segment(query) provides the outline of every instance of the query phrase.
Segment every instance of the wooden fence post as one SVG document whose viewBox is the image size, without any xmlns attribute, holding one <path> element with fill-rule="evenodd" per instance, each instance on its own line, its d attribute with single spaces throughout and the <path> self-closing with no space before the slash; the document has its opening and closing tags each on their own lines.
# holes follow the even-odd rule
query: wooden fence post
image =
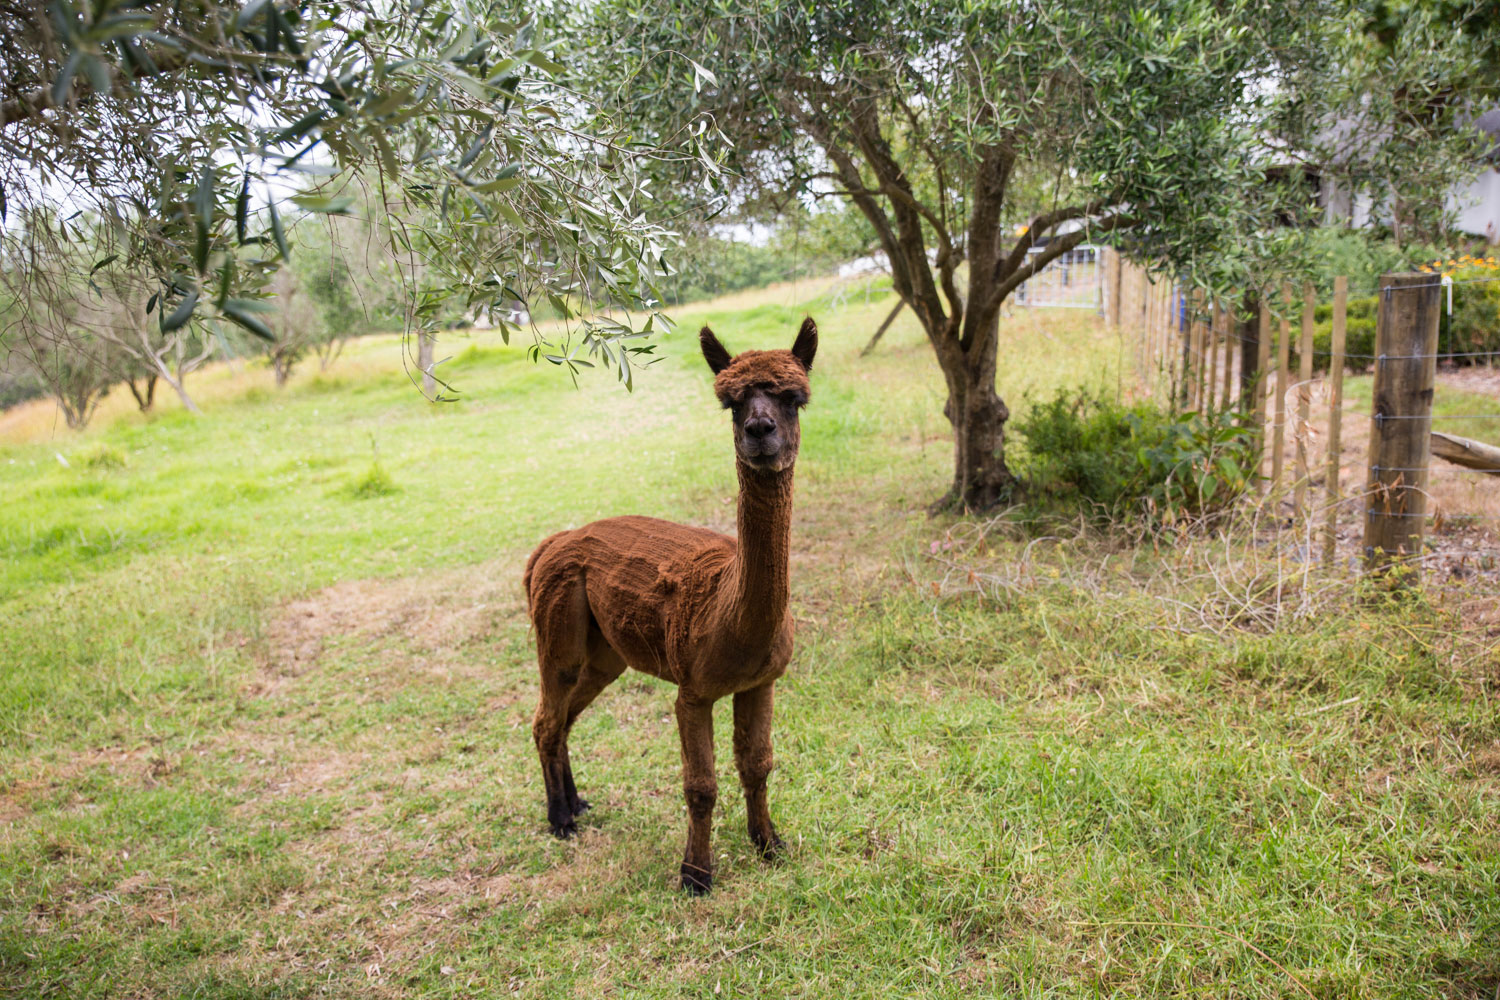
<svg viewBox="0 0 1500 1000">
<path fill-rule="evenodd" d="M 1429 273 L 1409 272 L 1383 275 L 1380 280 L 1364 543 L 1367 569 L 1377 571 L 1420 557 L 1425 528 L 1431 416 L 1440 310 L 1440 285 Z"/>
<path fill-rule="evenodd" d="M 1207 311 L 1207 317 L 1202 326 L 1203 360 L 1201 367 L 1203 372 L 1203 381 L 1202 390 L 1203 404 L 1200 408 L 1205 415 L 1211 415 L 1214 410 L 1214 390 L 1217 377 L 1217 313 L 1211 299 L 1203 299 L 1203 306 Z"/>
<path fill-rule="evenodd" d="M 1259 324 L 1260 295 L 1251 289 L 1244 294 L 1237 325 L 1240 339 L 1239 346 L 1240 360 L 1239 405 L 1242 412 L 1253 413 L 1256 408 L 1256 389 L 1261 368 L 1259 354 L 1261 337 Z"/>
<path fill-rule="evenodd" d="M 1157 320 L 1159 349 L 1167 370 L 1167 397 L 1168 405 L 1172 405 L 1177 398 L 1180 374 L 1179 365 L 1175 356 L 1176 344 L 1176 332 L 1169 322 L 1169 306 L 1172 293 L 1172 284 L 1169 280 L 1160 283 L 1157 294 Z"/>
<path fill-rule="evenodd" d="M 1175 391 L 1171 386 L 1175 385 L 1175 376 L 1165 322 L 1164 292 L 1160 282 L 1154 281 L 1151 288 L 1153 352 L 1157 374 L 1156 391 L 1158 395 Z"/>
<path fill-rule="evenodd" d="M 1280 319 L 1276 358 L 1274 419 L 1271 488 L 1273 493 L 1279 490 L 1282 484 L 1283 473 L 1286 417 L 1286 397 L 1289 362 L 1290 322 L 1288 314 L 1292 301 L 1290 285 L 1284 285 L 1282 291 L 1282 315 Z"/>
<path fill-rule="evenodd" d="M 1143 336 L 1149 337 L 1150 332 L 1149 317 L 1150 291 L 1150 281 L 1147 269 L 1143 266 L 1136 271 L 1137 300 L 1135 304 L 1138 312 L 1137 321 Z"/>
<path fill-rule="evenodd" d="M 1268 375 L 1271 334 L 1270 312 L 1265 296 L 1261 296 L 1259 303 L 1257 323 L 1256 378 L 1254 389 L 1254 424 L 1257 435 L 1257 447 L 1262 463 L 1265 455 L 1267 412 L 1267 388 L 1266 379 Z M 1267 489 L 1270 481 L 1263 481 L 1262 487 Z M 1263 464 L 1256 467 L 1258 473 Z"/>
<path fill-rule="evenodd" d="M 1131 268 L 1133 295 L 1129 303 L 1129 311 L 1130 322 L 1139 339 L 1142 362 L 1141 375 L 1143 387 L 1149 392 L 1150 380 L 1149 353 L 1150 342 L 1148 325 L 1145 320 L 1144 305 L 1143 278 Z"/>
<path fill-rule="evenodd" d="M 859 356 L 863 357 L 870 354 L 904 307 L 906 301 L 898 297 L 896 304 L 879 326 L 877 330 L 861 351 Z"/>
<path fill-rule="evenodd" d="M 1114 262 L 1116 272 L 1115 291 L 1115 311 L 1114 322 L 1122 337 L 1127 331 L 1133 332 L 1133 324 L 1127 323 L 1126 297 L 1124 293 L 1124 286 L 1129 273 L 1118 251 L 1111 250 L 1109 256 L 1105 259 Z M 1133 342 L 1135 358 L 1136 392 L 1139 396 L 1144 386 L 1145 372 L 1143 339 L 1136 335 Z"/>
<path fill-rule="evenodd" d="M 1193 317 L 1193 303 L 1189 295 L 1184 293 L 1176 309 L 1178 320 L 1182 325 L 1185 347 L 1184 355 L 1185 359 L 1184 392 L 1185 408 L 1196 410 L 1198 385 L 1197 375 L 1200 356 L 1198 341 L 1198 327 Z"/>
<path fill-rule="evenodd" d="M 1153 280 L 1148 290 L 1149 324 L 1155 377 L 1154 394 L 1159 396 L 1165 391 L 1164 387 L 1170 376 L 1169 356 L 1163 346 L 1164 324 L 1160 282 Z"/>
<path fill-rule="evenodd" d="M 1329 424 L 1327 443 L 1327 464 L 1325 476 L 1325 488 L 1328 502 L 1323 550 L 1323 561 L 1330 565 L 1335 558 L 1337 525 L 1341 497 L 1340 480 L 1341 458 L 1341 426 L 1346 337 L 1347 292 L 1348 284 L 1347 277 L 1339 276 L 1334 281 L 1329 375 L 1330 379 Z"/>
<path fill-rule="evenodd" d="M 1233 380 L 1232 377 L 1235 336 L 1235 323 L 1232 311 L 1221 303 L 1218 314 L 1224 337 L 1224 351 L 1220 410 L 1227 413 L 1231 409 Z"/>
<path fill-rule="evenodd" d="M 1301 318 L 1301 334 L 1299 344 L 1298 398 L 1298 421 L 1295 430 L 1296 456 L 1296 477 L 1294 508 L 1294 516 L 1299 525 L 1306 513 L 1307 487 L 1311 476 L 1308 438 L 1310 433 L 1311 382 L 1313 373 L 1313 350 L 1315 299 L 1315 288 L 1308 280 L 1303 286 L 1303 306 Z"/>
<path fill-rule="evenodd" d="M 1190 353 L 1189 339 L 1185 331 L 1166 324 L 1167 310 L 1163 303 L 1163 330 L 1167 338 L 1166 349 L 1169 353 L 1173 371 L 1171 396 L 1178 409 L 1185 409 L 1188 391 L 1185 374 L 1187 370 Z"/>
<path fill-rule="evenodd" d="M 1121 320 L 1122 299 L 1123 257 L 1116 248 L 1107 248 L 1110 263 L 1106 272 L 1108 279 L 1106 314 L 1106 324 L 1112 328 L 1119 328 Z"/>
<path fill-rule="evenodd" d="M 1162 370 L 1163 352 L 1162 348 L 1163 326 L 1163 314 L 1160 283 L 1153 280 L 1149 286 L 1147 298 L 1149 311 L 1148 320 L 1156 378 L 1155 383 L 1155 391 L 1158 395 L 1163 391 L 1164 377 L 1170 377 L 1170 372 L 1164 374 Z"/>
</svg>

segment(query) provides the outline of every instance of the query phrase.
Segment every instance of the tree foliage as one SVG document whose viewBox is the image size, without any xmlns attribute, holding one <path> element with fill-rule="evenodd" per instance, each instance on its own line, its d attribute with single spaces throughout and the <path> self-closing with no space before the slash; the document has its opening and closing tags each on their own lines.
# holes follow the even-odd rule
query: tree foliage
<svg viewBox="0 0 1500 1000">
<path fill-rule="evenodd" d="M 632 110 L 669 136 L 691 116 L 709 114 L 735 150 L 728 164 L 751 193 L 778 187 L 847 198 L 865 215 L 890 259 L 895 288 L 923 324 L 948 384 L 947 412 L 956 434 L 955 479 L 948 499 L 970 507 L 987 507 L 1005 498 L 1013 479 L 1002 457 L 1007 408 L 995 391 L 1000 305 L 1035 271 L 1087 240 L 1112 239 L 1135 255 L 1184 272 L 1231 252 L 1254 253 L 1249 236 L 1268 231 L 1285 212 L 1307 210 L 1306 193 L 1268 179 L 1266 169 L 1296 124 L 1285 112 L 1323 65 L 1324 22 L 1339 9 L 1321 0 L 1272 5 L 1194 0 L 1064 5 L 981 0 L 953 4 L 903 0 L 884 5 L 877 18 L 858 0 L 808 4 L 783 0 L 617 0 L 603 8 L 611 58 Z M 658 52 L 689 52 L 703 68 L 689 80 Z"/>
<path fill-rule="evenodd" d="M 847 199 L 865 215 L 890 259 L 895 288 L 920 320 L 948 384 L 946 412 L 956 431 L 955 478 L 947 500 L 982 508 L 1005 499 L 1013 479 L 1002 455 L 1007 407 L 995 391 L 1001 306 L 1030 275 L 1085 241 L 1112 241 L 1133 256 L 1202 284 L 1239 282 L 1284 258 L 1286 223 L 1312 219 L 1317 208 L 1301 162 L 1338 109 L 1329 75 L 1339 71 L 1349 29 L 1363 30 L 1367 12 L 1342 0 L 1204 0 L 1043 4 L 1006 0 L 894 0 L 875 11 L 859 0 L 807 3 L 796 0 L 615 0 L 601 7 L 605 72 L 629 84 L 621 101 L 664 137 L 683 127 L 689 116 L 708 114 L 734 149 L 727 163 L 736 187 L 716 194 L 729 203 L 780 189 Z M 701 68 L 684 75 L 661 52 L 688 52 Z"/>
<path fill-rule="evenodd" d="M 569 32 L 546 35 L 541 21 L 517 4 L 459 0 L 392 4 L 365 2 L 142 3 L 119 0 L 24 2 L 0 5 L 0 202 L 5 242 L 0 266 L 25 269 L 35 208 L 59 205 L 92 218 L 93 249 L 141 276 L 154 309 L 225 320 L 260 338 L 271 335 L 252 304 L 289 250 L 285 233 L 291 211 L 341 214 L 368 200 L 349 185 L 367 181 L 398 258 L 412 328 L 429 327 L 450 301 L 481 314 L 516 300 L 565 302 L 580 322 L 562 357 L 590 354 L 627 380 L 635 343 L 656 305 L 652 287 L 673 234 L 643 213 L 652 198 L 636 166 L 644 158 L 698 155 L 676 136 L 650 148 L 573 89 Z"/>
<path fill-rule="evenodd" d="M 168 312 L 161 304 L 161 287 L 123 261 L 118 254 L 98 255 L 97 226 L 84 219 L 62 220 L 46 208 L 29 209 L 17 228 L 25 239 L 7 237 L 7 250 L 23 246 L 24 258 L 13 254 L 0 269 L 0 338 L 60 404 L 70 427 L 83 427 L 113 382 L 126 382 L 142 410 L 148 409 L 158 378 L 172 387 L 190 411 L 198 411 L 186 388 L 186 376 L 206 362 L 225 338 L 218 320 L 191 321 L 197 296 L 186 297 Z M 259 300 L 245 300 L 244 308 L 263 312 L 265 304 Z"/>
<path fill-rule="evenodd" d="M 1296 112 L 1317 123 L 1316 135 L 1294 153 L 1345 191 L 1368 200 L 1370 217 L 1388 222 L 1396 243 L 1446 240 L 1454 207 L 1452 191 L 1488 167 L 1483 155 L 1495 146 L 1495 140 L 1473 126 L 1474 119 L 1500 102 L 1500 3 L 1495 0 L 1370 0 L 1347 11 L 1332 60 L 1338 71 L 1327 74 L 1324 88 L 1309 88 Z"/>
<path fill-rule="evenodd" d="M 739 213 L 737 225 L 683 225 L 683 238 L 673 260 L 674 273 L 660 283 L 664 301 L 670 305 L 726 294 L 738 290 L 825 273 L 845 263 L 880 251 L 879 244 L 867 221 L 851 206 L 823 206 L 823 210 L 813 211 L 794 199 L 774 213 Z"/>
</svg>

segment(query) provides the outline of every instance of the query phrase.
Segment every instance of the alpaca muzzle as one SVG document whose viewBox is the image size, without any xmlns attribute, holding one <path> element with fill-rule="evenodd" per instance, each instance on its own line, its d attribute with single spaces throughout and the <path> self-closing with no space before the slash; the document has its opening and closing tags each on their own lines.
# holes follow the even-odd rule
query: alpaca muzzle
<svg viewBox="0 0 1500 1000">
<path fill-rule="evenodd" d="M 753 468 L 769 471 L 779 471 L 789 464 L 789 451 L 782 436 L 774 432 L 763 437 L 753 437 L 747 434 L 738 444 L 737 450 L 741 460 Z"/>
</svg>

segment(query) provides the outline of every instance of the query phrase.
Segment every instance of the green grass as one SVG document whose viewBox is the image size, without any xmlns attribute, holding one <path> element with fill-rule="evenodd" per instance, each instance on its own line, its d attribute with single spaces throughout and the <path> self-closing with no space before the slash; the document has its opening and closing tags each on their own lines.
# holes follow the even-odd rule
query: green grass
<svg viewBox="0 0 1500 1000">
<path fill-rule="evenodd" d="M 730 528 L 735 484 L 726 418 L 713 399 L 691 332 L 707 320 L 732 349 L 789 345 L 803 311 L 784 289 L 689 311 L 633 394 L 599 377 L 574 390 L 563 374 L 486 335 L 450 347 L 463 403 L 433 407 L 415 395 L 389 338 L 356 343 L 339 366 L 275 392 L 263 371 L 203 376 L 204 417 L 111 415 L 91 431 L 0 443 L 0 831 L 0 992 L 18 996 L 887 996 L 1486 997 L 1500 985 L 1500 736 L 1493 639 L 1434 601 L 1334 606 L 1266 633 L 1216 619 L 1212 576 L 1167 572 L 1211 547 L 1123 549 L 1103 538 L 1026 541 L 920 513 L 947 485 L 941 379 L 908 315 L 869 359 L 857 355 L 887 303 L 814 309 L 823 335 L 799 465 L 794 577 L 799 650 L 778 695 L 772 807 L 792 854 L 772 867 L 754 858 L 733 776 L 726 706 L 720 709 L 716 892 L 694 901 L 673 889 L 685 825 L 669 687 L 641 674 L 627 674 L 578 722 L 572 745 L 581 788 L 595 805 L 572 843 L 547 837 L 529 725 L 537 684 L 518 578 L 528 548 L 546 533 L 611 513 L 644 513 Z M 1066 382 L 1114 386 L 1120 344 L 1085 318 L 1020 314 L 1006 321 L 1004 393 L 1013 406 Z"/>
</svg>

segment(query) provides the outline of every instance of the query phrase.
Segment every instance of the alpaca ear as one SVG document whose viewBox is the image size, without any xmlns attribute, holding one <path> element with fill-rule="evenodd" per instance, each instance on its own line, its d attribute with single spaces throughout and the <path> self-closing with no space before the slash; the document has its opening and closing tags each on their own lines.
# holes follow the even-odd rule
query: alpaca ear
<svg viewBox="0 0 1500 1000">
<path fill-rule="evenodd" d="M 817 328 L 813 319 L 809 316 L 804 320 L 791 351 L 805 370 L 810 372 L 816 352 L 818 341 Z"/>
<path fill-rule="evenodd" d="M 700 332 L 700 344 L 703 355 L 712 372 L 716 375 L 730 365 L 732 359 L 728 351 L 720 342 L 708 326 L 704 326 Z"/>
</svg>

